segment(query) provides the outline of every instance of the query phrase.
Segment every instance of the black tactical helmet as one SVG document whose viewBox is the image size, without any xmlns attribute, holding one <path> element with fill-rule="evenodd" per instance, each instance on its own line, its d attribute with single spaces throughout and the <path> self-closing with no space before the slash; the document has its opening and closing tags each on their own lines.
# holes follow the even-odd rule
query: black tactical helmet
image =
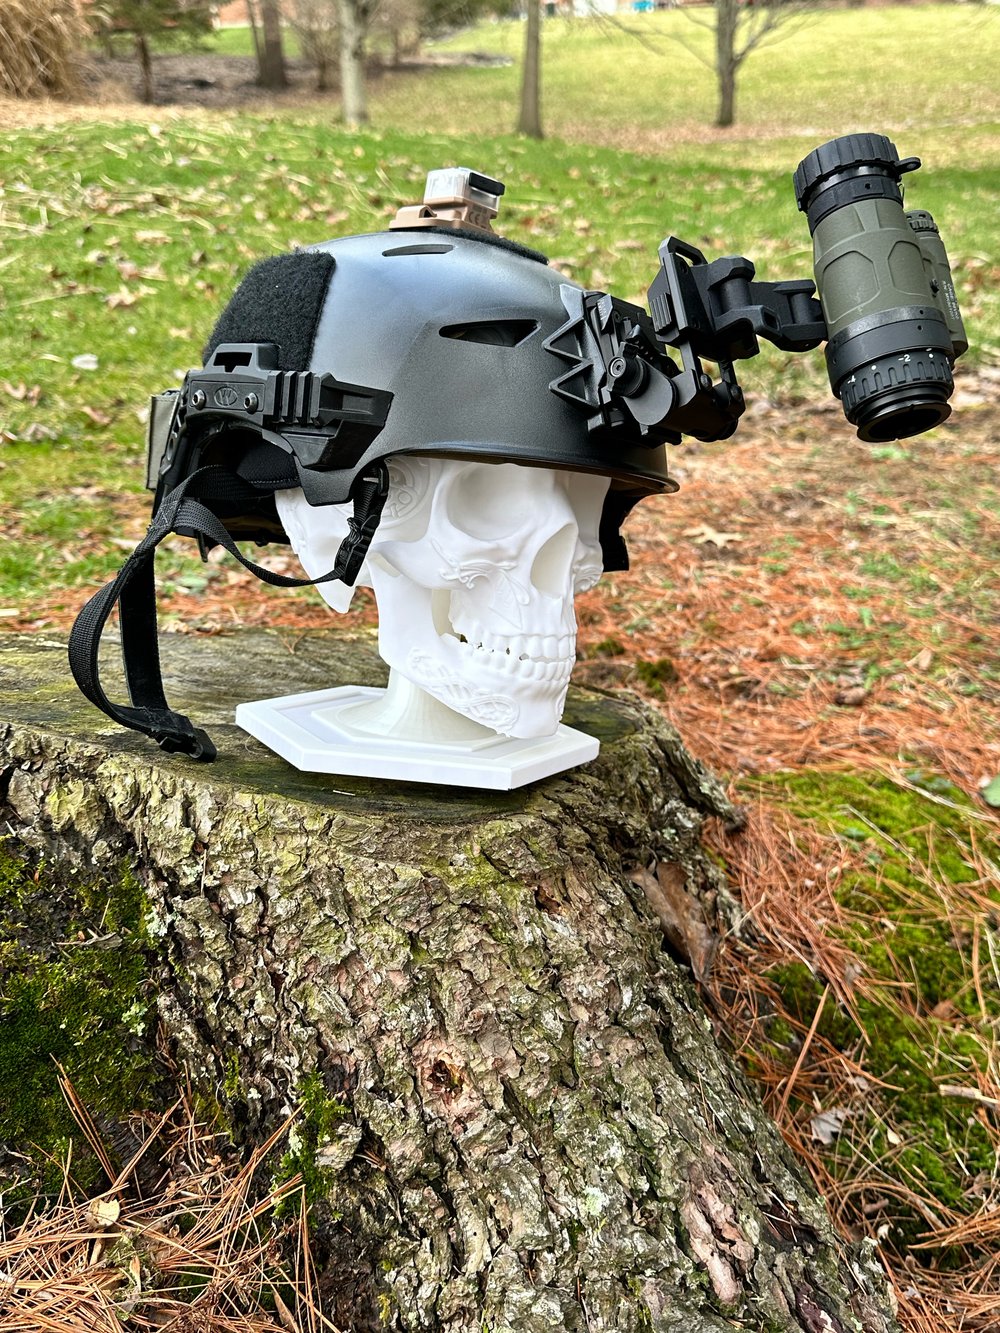
<svg viewBox="0 0 1000 1333">
<path fill-rule="evenodd" d="M 584 313 L 585 290 L 548 268 L 544 256 L 495 236 L 487 227 L 456 226 L 436 212 L 418 221 L 404 208 L 399 230 L 348 237 L 260 262 L 239 285 L 206 346 L 204 369 L 189 376 L 182 394 L 163 395 L 151 422 L 173 434 L 158 444 L 151 431 L 151 486 L 164 495 L 207 461 L 237 468 L 244 453 L 265 441 L 285 452 L 310 504 L 343 503 L 352 497 L 357 479 L 380 460 L 398 453 L 429 453 L 597 472 L 613 478 L 602 533 L 606 569 L 627 565 L 618 530 L 626 513 L 641 496 L 669 489 L 662 434 L 651 434 L 627 412 L 613 412 L 600 402 L 599 380 L 607 371 Z M 272 505 L 262 496 L 255 513 L 226 516 L 231 533 L 263 540 L 286 540 Z M 636 306 L 630 309 L 636 321 L 647 317 Z"/>
<path fill-rule="evenodd" d="M 151 562 L 156 545 L 169 530 L 197 536 L 204 549 L 222 543 L 259 576 L 280 584 L 313 582 L 280 578 L 245 560 L 233 540 L 287 541 L 274 504 L 275 491 L 300 486 L 313 506 L 354 501 L 352 530 L 327 578 L 355 582 L 389 488 L 385 459 L 399 453 L 433 454 L 595 472 L 612 477 L 599 531 L 606 570 L 628 567 L 620 525 L 639 497 L 677 488 L 667 477 L 664 441 L 680 438 L 658 424 L 663 361 L 644 310 L 585 289 L 550 270 L 544 256 L 494 235 L 489 225 L 502 184 L 462 168 L 431 174 L 424 206 L 402 210 L 389 231 L 340 239 L 260 262 L 243 279 L 208 339 L 202 369 L 189 373 L 181 389 L 154 397 L 150 416 L 148 485 L 156 492 L 153 527 L 119 576 L 82 611 L 71 640 L 71 666 L 84 693 L 117 720 L 204 759 L 215 755 L 209 739 L 167 708 L 157 677 L 153 695 L 131 710 L 108 703 L 97 675 L 97 641 L 113 606 L 120 601 L 125 662 L 134 706 L 150 676 L 141 634 L 155 636 Z M 142 581 L 133 576 L 148 563 L 150 572 Z"/>
</svg>

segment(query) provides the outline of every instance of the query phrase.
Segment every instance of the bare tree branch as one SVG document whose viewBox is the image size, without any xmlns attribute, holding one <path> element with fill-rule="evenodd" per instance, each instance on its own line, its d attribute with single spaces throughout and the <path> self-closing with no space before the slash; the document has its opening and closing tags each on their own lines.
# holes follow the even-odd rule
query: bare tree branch
<svg viewBox="0 0 1000 1333">
<path fill-rule="evenodd" d="M 711 18 L 704 18 L 687 6 L 677 6 L 687 22 L 712 34 L 712 54 L 707 54 L 677 32 L 665 33 L 663 42 L 657 42 L 651 34 L 624 23 L 614 15 L 593 14 L 591 20 L 607 29 L 624 34 L 658 56 L 667 56 L 666 44 L 679 45 L 702 64 L 715 71 L 719 97 L 716 125 L 723 127 L 732 124 L 735 118 L 735 95 L 737 74 L 744 60 L 755 50 L 790 34 L 787 21 L 797 18 L 801 20 L 811 7 L 810 0 L 735 0 L 714 0 Z"/>
<path fill-rule="evenodd" d="M 664 43 L 655 42 L 651 35 L 626 25 L 615 15 L 595 12 L 584 21 L 592 21 L 597 27 L 622 33 L 653 53 L 666 58 L 670 55 Z M 669 34 L 665 39 L 665 43 L 680 46 L 707 68 L 714 68 L 714 61 L 677 34 Z M 703 28 L 707 31 L 714 31 L 714 24 L 685 11 L 685 17 L 694 24 Z"/>
</svg>

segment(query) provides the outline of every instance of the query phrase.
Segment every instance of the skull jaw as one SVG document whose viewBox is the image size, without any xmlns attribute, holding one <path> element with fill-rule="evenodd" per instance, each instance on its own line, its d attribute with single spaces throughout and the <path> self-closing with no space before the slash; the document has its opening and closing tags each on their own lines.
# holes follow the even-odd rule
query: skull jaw
<svg viewBox="0 0 1000 1333">
<path fill-rule="evenodd" d="M 379 609 L 379 652 L 392 670 L 453 712 L 500 735 L 520 739 L 546 738 L 557 733 L 575 656 L 574 590 L 593 585 L 600 573 L 599 524 L 609 478 L 500 464 L 414 456 L 392 461 L 392 486 L 384 517 L 358 581 L 372 586 Z M 294 549 L 313 578 L 331 568 L 348 523 L 348 506 L 310 508 L 299 491 L 278 496 L 279 510 Z M 320 586 L 321 595 L 337 610 L 347 609 L 351 592 L 335 584 Z"/>
<path fill-rule="evenodd" d="M 500 650 L 462 642 L 450 625 L 441 626 L 440 597 L 436 616 L 433 590 L 374 573 L 373 586 L 379 607 L 379 652 L 385 662 L 422 690 L 461 715 L 507 737 L 538 738 L 553 735 L 559 726 L 575 656 L 563 657 L 556 661 L 526 660 Z"/>
</svg>

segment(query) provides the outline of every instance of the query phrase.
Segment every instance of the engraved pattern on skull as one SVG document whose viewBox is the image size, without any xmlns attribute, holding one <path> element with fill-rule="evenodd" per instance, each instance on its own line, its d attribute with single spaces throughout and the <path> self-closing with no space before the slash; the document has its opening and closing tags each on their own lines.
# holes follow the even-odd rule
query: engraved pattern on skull
<svg viewBox="0 0 1000 1333">
<path fill-rule="evenodd" d="M 507 736 L 549 736 L 558 726 L 575 657 L 574 593 L 595 585 L 603 569 L 597 530 L 609 481 L 608 477 L 512 464 L 408 456 L 390 463 L 390 490 L 385 510 L 358 582 L 373 587 L 379 610 L 379 651 L 390 666 L 454 710 Z M 309 507 L 299 490 L 278 493 L 279 512 L 293 546 L 311 577 L 331 568 L 350 513 L 350 506 Z M 321 594 L 339 611 L 349 606 L 336 584 L 320 586 Z"/>
<path fill-rule="evenodd" d="M 417 506 L 422 500 L 427 481 L 418 459 L 395 458 L 389 461 L 388 468 L 390 486 L 383 511 L 382 521 L 404 520 Z"/>
</svg>

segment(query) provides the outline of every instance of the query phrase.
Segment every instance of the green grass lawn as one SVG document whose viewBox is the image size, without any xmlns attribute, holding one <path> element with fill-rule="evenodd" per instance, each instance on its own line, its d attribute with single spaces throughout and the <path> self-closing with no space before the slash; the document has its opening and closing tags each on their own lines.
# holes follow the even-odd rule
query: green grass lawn
<svg viewBox="0 0 1000 1333">
<path fill-rule="evenodd" d="M 996 127 L 1000 124 L 1000 9 L 978 4 L 909 4 L 872 8 L 821 10 L 792 18 L 747 59 L 739 76 L 736 127 L 721 139 L 756 139 L 754 165 L 779 168 L 803 136 L 820 140 L 855 129 L 872 127 L 901 136 L 919 135 L 921 151 L 941 162 L 971 152 L 970 166 L 997 153 Z M 579 142 L 663 148 L 680 139 L 705 136 L 715 117 L 716 87 L 710 63 L 713 45 L 706 6 L 613 18 L 547 19 L 543 26 L 543 116 L 548 134 Z M 419 123 L 459 137 L 483 123 L 493 132 L 515 125 L 525 25 L 515 19 L 484 23 L 427 45 L 428 54 L 480 52 L 509 58 L 510 66 L 438 69 L 382 80 L 371 88 L 375 123 L 403 128 Z M 253 55 L 250 29 L 226 27 L 206 39 L 206 48 L 222 54 Z M 722 148 L 722 163 L 740 163 L 742 148 Z M 286 50 L 299 53 L 294 32 L 286 29 Z M 952 131 L 979 129 L 971 139 Z"/>
<path fill-rule="evenodd" d="M 850 130 L 875 127 L 901 135 L 918 135 L 926 152 L 932 149 L 940 160 L 965 149 L 963 139 L 948 148 L 953 130 L 1000 123 L 1000 10 L 980 5 L 915 5 L 821 10 L 791 20 L 744 63 L 738 84 L 736 138 L 779 140 L 754 161 L 770 167 L 786 150 L 781 138 L 807 135 L 821 139 Z M 543 118 L 550 133 L 585 142 L 668 145 L 676 139 L 702 135 L 715 118 L 716 90 L 711 68 L 712 34 L 703 24 L 711 11 L 700 6 L 608 20 L 548 19 L 543 26 Z M 376 100 L 377 115 L 395 123 L 417 105 L 428 124 L 459 132 L 484 119 L 493 126 L 500 107 L 509 125 L 514 119 L 524 27 L 516 20 L 479 25 L 441 44 L 442 50 L 476 50 L 510 56 L 516 63 L 504 68 L 458 69 L 391 85 Z M 723 161 L 740 161 L 739 150 Z M 991 134 L 980 145 L 988 150 Z"/>
<path fill-rule="evenodd" d="M 216 29 L 203 43 L 204 48 L 218 54 L 251 57 L 255 55 L 253 36 L 250 27 L 227 27 Z M 297 58 L 300 54 L 300 46 L 296 33 L 289 27 L 285 27 L 283 40 L 285 53 L 291 58 Z"/>
</svg>

